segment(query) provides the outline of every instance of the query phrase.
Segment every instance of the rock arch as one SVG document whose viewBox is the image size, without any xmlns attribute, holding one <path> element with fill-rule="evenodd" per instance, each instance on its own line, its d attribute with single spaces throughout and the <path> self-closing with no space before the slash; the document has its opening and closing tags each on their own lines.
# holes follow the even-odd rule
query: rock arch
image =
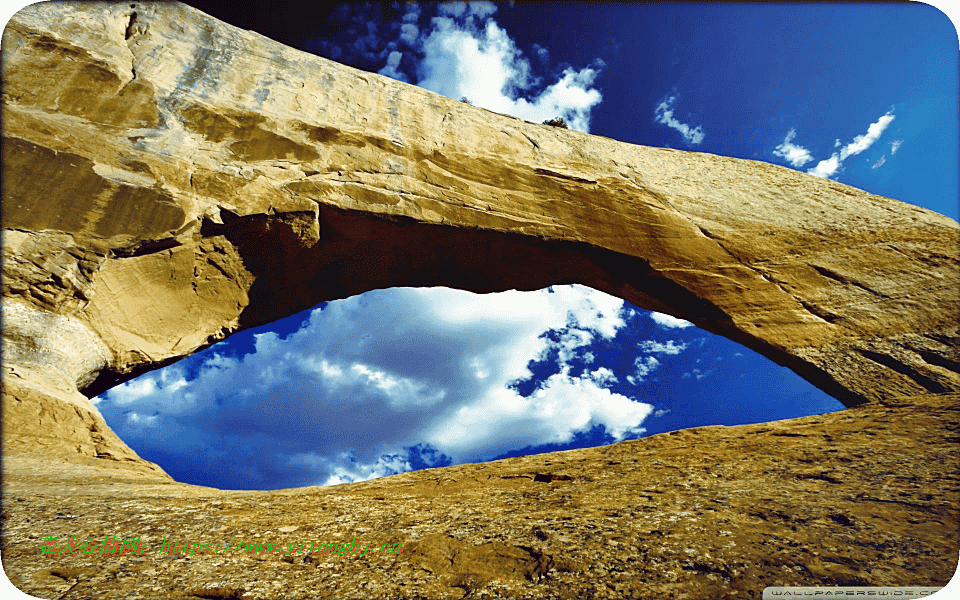
<svg viewBox="0 0 960 600">
<path fill-rule="evenodd" d="M 728 337 L 791 369 L 849 406 L 892 402 L 914 394 L 960 392 L 957 325 L 960 312 L 959 228 L 956 221 L 914 206 L 763 162 L 640 146 L 504 116 L 288 48 L 177 3 L 55 3 L 34 4 L 20 11 L 4 30 L 3 228 L 4 446 L 15 451 L 42 445 L 51 456 L 127 459 L 129 469 L 157 472 L 116 439 L 88 399 L 121 382 L 189 355 L 241 329 L 266 323 L 319 303 L 382 287 L 443 285 L 481 292 L 579 282 Z"/>
</svg>

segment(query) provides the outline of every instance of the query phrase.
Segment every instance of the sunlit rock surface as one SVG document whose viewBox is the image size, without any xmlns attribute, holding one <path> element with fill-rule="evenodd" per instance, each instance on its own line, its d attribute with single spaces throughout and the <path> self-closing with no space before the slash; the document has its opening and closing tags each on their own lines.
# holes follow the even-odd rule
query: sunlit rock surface
<svg viewBox="0 0 960 600">
<path fill-rule="evenodd" d="M 112 433 L 88 398 L 243 330 L 330 300 L 390 286 L 445 286 L 481 292 L 579 282 L 728 337 L 791 369 L 856 410 L 811 422 L 811 433 L 725 446 L 723 429 L 659 440 L 692 440 L 668 462 L 680 470 L 671 501 L 661 505 L 649 490 L 668 468 L 640 486 L 614 485 L 605 472 L 640 478 L 663 449 L 651 439 L 618 446 L 617 470 L 601 463 L 605 450 L 584 451 L 575 469 L 568 453 L 403 476 L 347 488 L 392 499 L 409 482 L 489 471 L 515 524 L 533 509 L 587 528 L 651 507 L 665 520 L 728 519 L 738 535 L 757 524 L 748 511 L 772 502 L 753 544 L 724 545 L 719 522 L 677 531 L 689 548 L 654 560 L 665 567 L 651 571 L 649 554 L 617 567 L 663 590 L 657 597 L 680 597 L 707 579 L 755 595 L 758 583 L 854 581 L 922 584 L 947 581 L 957 561 L 956 399 L 960 389 L 958 223 L 930 211 L 767 163 L 640 146 L 508 117 L 291 49 L 176 3 L 48 3 L 31 5 L 16 15 L 3 32 L 3 350 L 4 568 L 27 589 L 66 589 L 83 580 L 101 593 L 165 596 L 169 586 L 153 564 L 91 584 L 83 570 L 37 576 L 40 527 L 9 529 L 14 519 L 87 506 L 89 520 L 48 522 L 75 525 L 79 535 L 101 535 L 109 514 L 125 535 L 144 531 L 139 509 L 121 507 L 109 481 L 159 507 L 171 497 L 250 498 L 299 520 L 288 494 L 233 494 L 174 484 L 157 466 L 142 460 Z M 476 501 L 475 529 L 452 529 L 449 504 L 420 501 L 413 495 L 390 527 L 420 524 L 409 536 L 454 535 L 425 554 L 411 550 L 407 571 L 382 576 L 395 580 L 417 572 L 427 587 L 391 590 L 390 595 L 459 595 L 494 584 L 486 571 L 446 557 L 483 555 L 533 586 L 514 595 L 561 594 L 562 587 L 537 587 L 544 578 L 611 581 L 608 543 L 668 548 L 650 536 L 668 535 L 663 523 L 616 538 L 543 532 L 558 545 L 549 551 L 515 532 L 480 527 L 505 513 Z M 557 480 L 542 488 L 500 483 L 512 467 L 545 459 L 594 487 L 578 505 L 543 504 L 539 495 L 566 484 Z M 831 548 L 748 576 L 712 564 L 705 556 L 767 556 L 790 546 L 787 531 Z M 221 580 L 220 567 L 196 560 L 204 574 L 182 571 L 175 593 L 205 597 L 202 579 Z M 224 509 L 202 501 L 169 522 L 206 524 Z M 341 504 L 324 513 L 317 502 L 336 491 L 317 491 L 316 513 L 363 521 L 361 507 Z M 565 572 L 561 556 L 577 548 L 603 549 Z M 918 524 L 880 548 L 867 533 L 899 530 L 913 518 Z M 244 536 L 274 527 L 251 505 Z M 772 473 L 747 464 L 787 445 Z M 742 494 L 753 499 L 708 509 L 701 499 Z M 854 526 L 823 513 L 827 500 L 867 511 L 839 510 Z M 297 577 L 296 566 L 270 565 L 274 577 Z M 889 561 L 916 546 L 926 559 Z M 844 538 L 863 523 L 864 547 Z M 270 596 L 280 589 L 245 586 L 249 595 Z M 488 540 L 527 549 L 472 548 Z M 57 481 L 71 482 L 62 495 L 42 491 Z M 469 496 L 470 487 L 453 487 L 452 498 Z M 23 503 L 9 500 L 12 489 L 23 489 Z M 812 472 L 841 468 L 844 478 Z"/>
<path fill-rule="evenodd" d="M 642 600 L 760 598 L 764 587 L 778 585 L 945 585 L 957 569 L 960 394 L 904 398 L 901 405 L 870 404 L 830 414 L 761 424 L 681 430 L 608 446 L 419 471 L 361 483 L 268 492 L 228 491 L 132 477 L 127 471 L 4 455 L 3 565 L 13 584 L 39 598 L 339 598 L 634 598 Z M 44 538 L 141 537 L 141 556 L 48 556 L 40 553 Z M 307 554 L 314 543 L 349 543 L 355 538 L 362 548 L 402 543 L 402 554 L 335 555 L 329 552 Z M 199 552 L 216 551 L 233 542 L 225 554 L 162 554 L 163 542 L 200 543 Z M 252 543 L 277 543 L 270 555 Z M 291 549 L 306 539 L 307 551 Z"/>
</svg>

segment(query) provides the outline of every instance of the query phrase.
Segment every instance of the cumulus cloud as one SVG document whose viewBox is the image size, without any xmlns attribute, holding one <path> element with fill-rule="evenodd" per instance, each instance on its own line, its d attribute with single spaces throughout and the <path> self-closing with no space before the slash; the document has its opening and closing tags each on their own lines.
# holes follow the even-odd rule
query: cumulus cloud
<svg viewBox="0 0 960 600">
<path fill-rule="evenodd" d="M 895 154 L 903 142 L 903 140 L 894 140 L 891 144 L 891 155 Z"/>
<path fill-rule="evenodd" d="M 437 17 L 432 20 L 433 30 L 423 40 L 423 57 L 418 67 L 418 85 L 451 98 L 468 97 L 473 105 L 534 122 L 540 122 L 557 117 L 563 117 L 570 128 L 589 132 L 590 110 L 602 100 L 600 92 L 591 86 L 604 65 L 600 60 L 578 71 L 568 67 L 556 82 L 547 86 L 532 98 L 523 98 L 520 93 L 539 84 L 540 80 L 534 77 L 529 62 L 507 34 L 491 19 L 487 19 L 481 29 L 448 17 Z"/>
<path fill-rule="evenodd" d="M 205 352 L 192 370 L 180 362 L 112 389 L 97 404 L 120 435 L 153 461 L 161 455 L 206 483 L 228 487 L 285 487 L 361 480 L 424 467 L 489 459 L 517 448 L 567 442 L 599 425 L 616 440 L 641 433 L 651 406 L 610 390 L 618 378 L 607 366 L 575 373 L 573 364 L 598 344 L 610 343 L 625 326 L 623 300 L 580 286 L 557 286 L 548 290 L 479 295 L 444 288 L 380 290 L 332 303 L 312 311 L 300 329 L 284 339 L 273 333 L 256 334 L 254 352 L 240 358 Z M 529 366 L 553 357 L 551 374 L 534 379 Z M 516 382 L 534 383 L 525 393 L 518 392 Z M 654 369 L 658 361 L 650 356 L 642 365 Z"/>
<path fill-rule="evenodd" d="M 324 55 L 357 67 L 407 82 L 458 100 L 466 97 L 475 106 L 537 123 L 556 118 L 563 118 L 569 128 L 589 133 L 591 112 L 602 100 L 602 95 L 593 85 L 605 65 L 598 57 L 581 69 L 571 67 L 538 76 L 525 56 L 505 30 L 493 18 L 498 6 L 489 2 L 449 2 L 429 5 L 414 4 L 396 5 L 389 11 L 378 3 L 363 3 L 347 7 L 340 20 L 350 24 L 332 39 L 318 40 L 315 44 Z M 537 57 L 538 74 L 549 67 L 549 49 L 531 43 L 531 53 Z M 384 21 L 384 12 L 392 13 L 391 21 Z"/>
<path fill-rule="evenodd" d="M 163 370 L 156 375 L 148 378 L 139 378 L 128 382 L 114 389 L 111 399 L 115 404 L 122 406 L 135 403 L 144 398 L 150 397 L 160 393 L 174 393 L 187 385 L 187 381 L 179 371 Z M 94 403 L 100 402 L 95 398 Z"/>
<path fill-rule="evenodd" d="M 841 164 L 838 154 L 834 153 L 830 158 L 820 161 L 816 167 L 807 170 L 807 172 L 816 176 L 826 178 L 834 175 L 839 169 Z"/>
<path fill-rule="evenodd" d="M 693 127 L 676 119 L 674 116 L 673 104 L 676 100 L 676 96 L 671 96 L 661 102 L 655 109 L 655 122 L 661 123 L 680 132 L 689 143 L 695 145 L 700 144 L 703 140 L 705 135 L 701 126 Z"/>
<path fill-rule="evenodd" d="M 792 167 L 800 167 L 814 159 L 808 149 L 792 143 L 796 135 L 795 129 L 791 128 L 784 140 L 773 152 L 774 155 L 784 158 Z"/>
<path fill-rule="evenodd" d="M 839 152 L 835 152 L 830 158 L 821 161 L 807 172 L 816 176 L 825 178 L 832 177 L 841 167 L 844 160 L 851 156 L 862 153 L 876 142 L 895 117 L 892 112 L 888 112 L 869 126 L 866 134 L 856 136 L 852 141 L 841 148 Z"/>
<path fill-rule="evenodd" d="M 605 367 L 601 367 L 589 374 L 589 378 L 599 385 L 604 386 L 610 385 L 618 381 L 613 372 L 613 371 Z"/>
<path fill-rule="evenodd" d="M 595 424 L 602 424 L 609 435 L 620 441 L 629 433 L 636 434 L 643 431 L 639 424 L 652 412 L 652 405 L 637 402 L 603 387 L 611 381 L 601 371 L 574 377 L 566 367 L 562 372 L 549 376 L 529 398 L 521 398 L 512 390 L 497 388 L 477 401 L 460 407 L 455 416 L 428 428 L 423 435 L 433 446 L 455 454 L 475 453 L 479 449 L 486 449 L 488 459 L 512 449 L 553 443 L 566 443 L 572 441 L 576 432 L 587 432 Z"/>
<path fill-rule="evenodd" d="M 671 316 L 671 315 L 655 312 L 651 312 L 650 315 L 651 319 L 660 326 L 666 328 L 685 328 L 693 325 L 691 322 Z"/>
<path fill-rule="evenodd" d="M 885 155 L 882 155 L 878 161 L 870 168 L 875 169 L 876 169 L 883 165 L 885 163 L 886 159 L 885 160 Z"/>
</svg>

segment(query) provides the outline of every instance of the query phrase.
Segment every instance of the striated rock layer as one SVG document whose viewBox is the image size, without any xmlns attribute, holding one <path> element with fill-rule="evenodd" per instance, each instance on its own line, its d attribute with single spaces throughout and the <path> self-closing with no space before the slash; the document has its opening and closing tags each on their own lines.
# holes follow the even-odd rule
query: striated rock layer
<svg viewBox="0 0 960 600">
<path fill-rule="evenodd" d="M 728 337 L 791 369 L 849 406 L 866 405 L 907 415 L 915 397 L 948 398 L 960 390 L 960 362 L 956 354 L 960 308 L 959 228 L 955 221 L 930 211 L 768 163 L 645 147 L 507 117 L 291 49 L 251 32 L 240 31 L 179 3 L 50 2 L 28 6 L 14 17 L 3 32 L 3 323 L 3 437 L 5 480 L 38 463 L 51 473 L 87 468 L 121 481 L 170 481 L 160 468 L 141 459 L 111 432 L 89 398 L 137 375 L 176 361 L 239 330 L 263 324 L 329 300 L 391 286 L 446 286 L 482 292 L 579 282 Z M 955 420 L 931 420 L 931 436 L 957 427 Z M 948 529 L 942 551 L 956 557 L 956 531 Z"/>
</svg>

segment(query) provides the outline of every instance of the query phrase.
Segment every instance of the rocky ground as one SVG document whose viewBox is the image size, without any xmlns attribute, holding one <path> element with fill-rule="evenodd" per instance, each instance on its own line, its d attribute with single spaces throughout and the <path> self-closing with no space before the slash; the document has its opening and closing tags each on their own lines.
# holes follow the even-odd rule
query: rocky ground
<svg viewBox="0 0 960 600">
<path fill-rule="evenodd" d="M 779 585 L 945 585 L 956 571 L 958 560 L 960 395 L 905 398 L 902 404 L 872 405 L 819 416 L 751 425 L 683 430 L 608 446 L 421 471 L 356 484 L 262 492 L 215 490 L 119 471 L 103 460 L 86 465 L 58 462 L 21 452 L 4 455 L 2 559 L 6 574 L 18 588 L 38 598 L 223 598 L 596 598 L 687 599 L 760 598 L 764 587 Z M 48 537 L 104 538 L 141 536 L 143 554 L 118 557 L 44 555 L 40 543 Z M 281 549 L 273 555 L 163 555 L 159 549 L 164 538 L 214 543 L 236 539 L 280 542 Z M 402 541 L 402 554 L 347 555 L 288 553 L 287 542 L 348 542 L 353 538 L 372 546 Z"/>
</svg>

